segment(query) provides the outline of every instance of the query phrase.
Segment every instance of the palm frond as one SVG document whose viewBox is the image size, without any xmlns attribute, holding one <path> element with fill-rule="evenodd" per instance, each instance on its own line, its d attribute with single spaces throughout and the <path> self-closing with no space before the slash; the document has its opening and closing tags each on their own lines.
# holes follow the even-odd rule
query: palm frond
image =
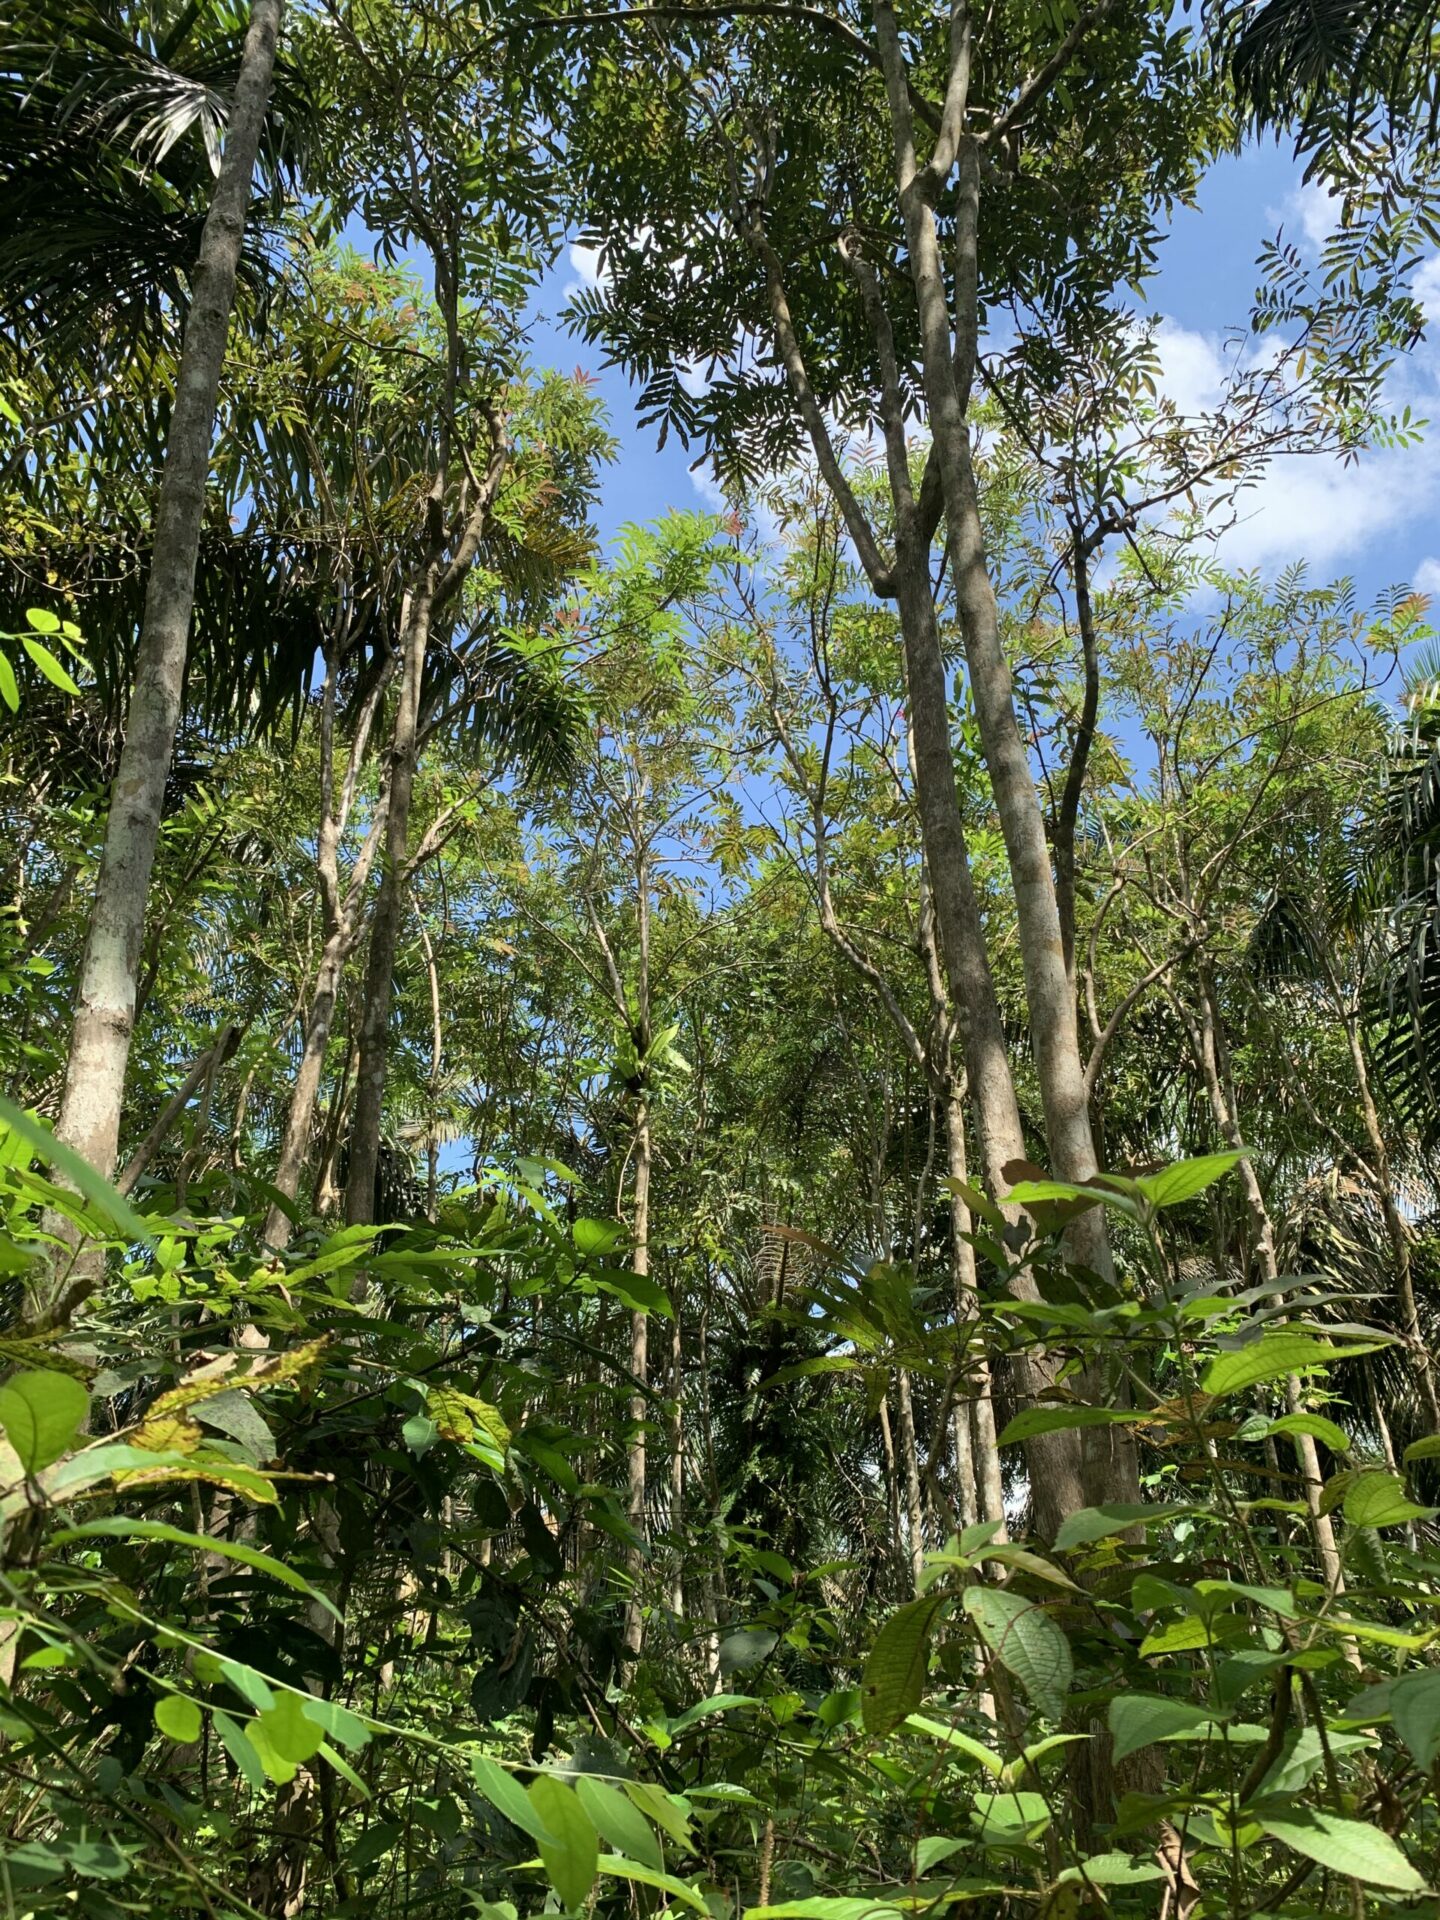
<svg viewBox="0 0 1440 1920">
<path fill-rule="evenodd" d="M 1263 125 L 1301 124 L 1303 141 L 1322 116 L 1340 110 L 1350 131 L 1372 102 L 1385 103 L 1392 115 L 1404 115 L 1427 103 L 1433 132 L 1437 100 L 1429 45 L 1440 16 L 1435 0 L 1225 0 L 1215 10 L 1214 33 L 1243 105 Z"/>
</svg>

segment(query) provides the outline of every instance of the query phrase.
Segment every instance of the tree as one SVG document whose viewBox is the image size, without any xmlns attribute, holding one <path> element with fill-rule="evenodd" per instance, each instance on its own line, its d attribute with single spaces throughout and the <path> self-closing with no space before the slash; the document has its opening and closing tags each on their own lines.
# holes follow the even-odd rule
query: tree
<svg viewBox="0 0 1440 1920">
<path fill-rule="evenodd" d="M 270 92 L 280 21 L 280 0 L 255 0 L 215 190 L 207 213 L 176 379 L 176 391 L 156 510 L 156 531 L 141 642 L 81 975 L 57 1132 L 100 1172 L 107 1174 L 115 1164 L 145 908 L 184 682 L 197 557 L 216 408 L 252 179 Z M 36 1294 L 33 1309 L 42 1318 L 71 1311 L 76 1301 L 51 1286 Z M 83 1275 L 76 1285 L 88 1290 L 93 1277 Z"/>
</svg>

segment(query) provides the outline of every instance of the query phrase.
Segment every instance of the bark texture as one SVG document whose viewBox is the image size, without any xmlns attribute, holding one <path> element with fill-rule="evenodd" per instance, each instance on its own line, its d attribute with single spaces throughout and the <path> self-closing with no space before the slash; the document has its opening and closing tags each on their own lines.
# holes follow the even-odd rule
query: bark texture
<svg viewBox="0 0 1440 1920">
<path fill-rule="evenodd" d="M 108 1176 L 117 1158 L 124 1089 L 133 1029 L 146 906 L 183 692 L 216 407 L 256 162 L 272 85 L 283 0 L 254 0 L 219 171 L 204 227 L 185 328 L 156 515 L 154 544 L 133 685 L 82 966 L 56 1136 Z"/>
</svg>

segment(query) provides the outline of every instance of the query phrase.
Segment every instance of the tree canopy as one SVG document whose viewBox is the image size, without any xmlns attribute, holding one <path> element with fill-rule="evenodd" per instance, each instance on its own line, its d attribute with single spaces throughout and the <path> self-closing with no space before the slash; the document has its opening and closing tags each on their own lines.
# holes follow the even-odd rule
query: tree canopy
<svg viewBox="0 0 1440 1920">
<path fill-rule="evenodd" d="M 0 1882 L 6 1915 L 482 1920 L 923 1920 L 957 1908 L 999 1920 L 1315 1920 L 1440 1914 L 1440 1172 L 1440 668 L 1425 593 L 1237 559 L 1235 536 L 1274 475 L 1421 458 L 1415 381 L 1435 252 L 1433 7 L 1058 0 L 694 0 L 613 8 L 572 0 L 16 0 L 0 22 L 0 870 Z M 1175 383 L 1152 294 L 1179 219 L 1206 218 L 1214 177 L 1275 136 L 1333 217 L 1315 242 L 1270 238 L 1200 396 Z M 705 499 L 638 513 L 633 426 L 694 461 Z M 1406 573 L 1376 537 L 1365 577 Z"/>
</svg>

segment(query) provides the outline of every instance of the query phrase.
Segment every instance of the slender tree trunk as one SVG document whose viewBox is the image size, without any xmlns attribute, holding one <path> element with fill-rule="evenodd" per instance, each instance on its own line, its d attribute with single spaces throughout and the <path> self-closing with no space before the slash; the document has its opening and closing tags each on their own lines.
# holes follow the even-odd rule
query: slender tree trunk
<svg viewBox="0 0 1440 1920">
<path fill-rule="evenodd" d="M 623 1644 L 628 1659 L 639 1659 L 644 1637 L 642 1584 L 646 1527 L 647 1455 L 645 1425 L 648 1408 L 643 1388 L 648 1380 L 648 1315 L 636 1310 L 630 1317 L 630 1372 L 637 1385 L 629 1401 L 630 1435 L 627 1468 L 627 1517 L 639 1543 L 629 1551 L 631 1590 L 624 1619 Z M 632 1262 L 635 1273 L 649 1276 L 649 1218 L 652 1145 L 648 1101 L 642 1096 L 636 1120 L 634 1143 L 633 1232 Z"/>
<path fill-rule="evenodd" d="M 684 1615 L 684 1578 L 686 1565 L 685 1498 L 683 1335 L 678 1300 L 671 1329 L 670 1374 L 670 1391 L 672 1410 L 670 1417 L 669 1504 L 669 1526 L 674 1541 L 671 1587 L 671 1609 L 678 1619 Z"/>
<path fill-rule="evenodd" d="M 319 1093 L 337 1002 L 340 977 L 347 949 L 338 931 L 328 939 L 322 956 L 307 1017 L 304 1044 L 293 1088 L 273 1179 L 273 1186 L 291 1202 L 297 1198 L 304 1167 L 309 1154 Z M 288 1244 L 292 1230 L 290 1218 L 281 1207 L 272 1204 L 265 1221 L 264 1238 L 270 1246 L 281 1250 Z"/>
<path fill-rule="evenodd" d="M 372 919 L 358 1036 L 359 1057 L 346 1178 L 346 1220 L 348 1225 L 369 1224 L 374 1220 L 395 963 L 404 913 L 410 819 L 419 752 L 421 692 L 440 569 L 439 554 L 432 554 L 420 583 L 411 597 L 403 640 L 396 713 L 388 756 L 388 794 L 383 867 Z"/>
<path fill-rule="evenodd" d="M 901 1523 L 901 1506 L 895 1444 L 887 1390 L 879 1402 L 877 1413 L 882 1449 L 882 1462 L 888 1521 L 888 1542 L 891 1556 L 897 1560 L 902 1558 Z"/>
<path fill-rule="evenodd" d="M 56 1135 L 108 1176 L 117 1157 L 124 1086 L 132 1036 L 145 911 L 182 698 L 215 416 L 253 177 L 271 88 L 283 0 L 254 0 L 217 180 L 204 227 L 184 335 L 157 506 L 153 549 L 136 668 L 85 948 Z M 58 1297 L 53 1282 L 42 1281 L 41 1309 L 54 1308 Z"/>
<path fill-rule="evenodd" d="M 896 1400 L 901 1462 L 903 1472 L 910 1565 L 917 1592 L 924 1566 L 924 1531 L 922 1502 L 910 1375 L 906 1368 L 896 1368 Z"/>
<path fill-rule="evenodd" d="M 959 1399 L 955 1409 L 957 1471 L 963 1454 L 973 1482 L 968 1490 L 962 1485 L 962 1511 L 967 1493 L 979 1519 L 1000 1523 L 999 1539 L 1007 1536 L 1001 1469 L 996 1434 L 990 1361 L 983 1353 L 964 1376 L 969 1390 L 969 1405 Z M 946 1077 L 946 1136 L 947 1168 L 951 1183 L 951 1234 L 957 1322 L 962 1329 L 975 1329 L 978 1323 L 978 1285 L 974 1249 L 968 1237 L 972 1229 L 971 1212 L 955 1182 L 969 1182 L 965 1127 L 963 1084 L 952 1069 Z"/>
</svg>

